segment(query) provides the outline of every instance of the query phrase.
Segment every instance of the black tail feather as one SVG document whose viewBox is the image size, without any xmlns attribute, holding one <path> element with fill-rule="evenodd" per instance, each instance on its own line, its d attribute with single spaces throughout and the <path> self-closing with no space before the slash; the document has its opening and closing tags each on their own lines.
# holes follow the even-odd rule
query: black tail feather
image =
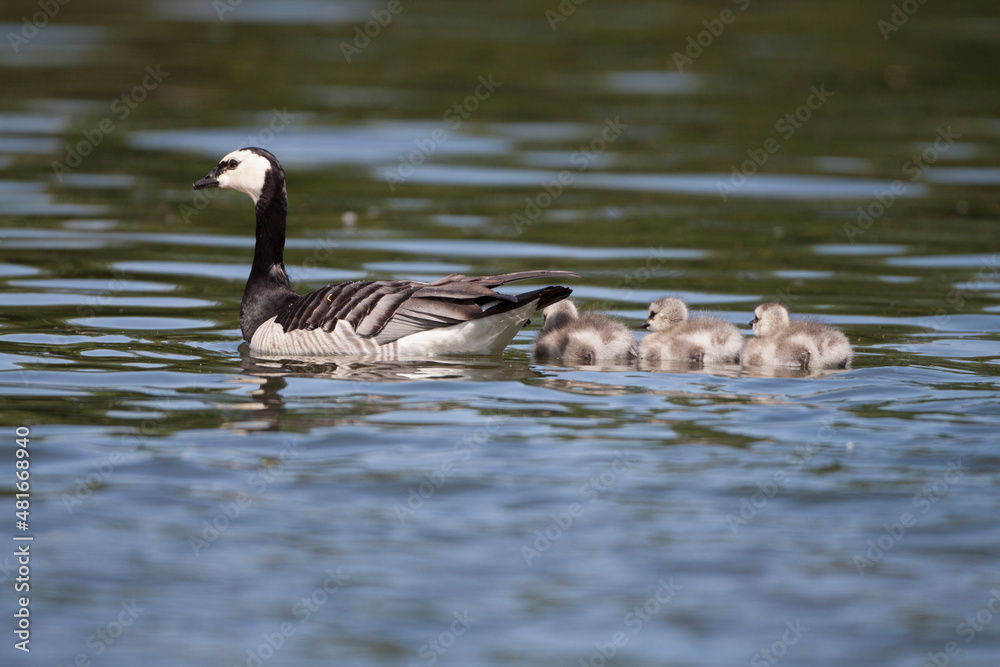
<svg viewBox="0 0 1000 667">
<path fill-rule="evenodd" d="M 539 301 L 537 309 L 542 309 L 567 298 L 571 295 L 572 289 L 562 286 L 549 286 L 524 295 L 525 296 L 538 294 Z"/>
</svg>

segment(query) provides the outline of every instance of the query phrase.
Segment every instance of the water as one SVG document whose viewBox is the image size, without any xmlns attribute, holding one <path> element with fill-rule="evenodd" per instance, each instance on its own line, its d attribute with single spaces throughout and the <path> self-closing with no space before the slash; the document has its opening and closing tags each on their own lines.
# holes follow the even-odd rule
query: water
<svg viewBox="0 0 1000 667">
<path fill-rule="evenodd" d="M 0 551 L 6 665 L 771 665 L 995 665 L 1000 657 L 999 486 L 1000 247 L 995 189 L 1000 161 L 996 11 L 975 2 L 926 3 L 893 19 L 893 6 L 860 2 L 606 3 L 479 3 L 405 3 L 367 44 L 356 34 L 385 4 L 236 2 L 68 3 L 21 44 L 40 5 L 4 6 L 0 71 L 0 396 L 0 477 L 7 535 L 31 534 L 30 656 L 14 649 L 15 541 Z M 582 306 L 612 312 L 637 329 L 651 300 L 670 293 L 746 327 L 755 304 L 772 298 L 845 330 L 857 352 L 852 370 L 818 373 L 549 366 L 529 358 L 538 318 L 500 358 L 371 364 L 253 358 L 239 342 L 238 305 L 252 250 L 252 211 L 243 195 L 190 189 L 224 153 L 247 143 L 268 147 L 287 168 L 291 205 L 287 265 L 299 291 L 358 277 L 432 279 L 448 273 L 486 274 L 545 267 L 578 271 L 573 293 Z M 16 428 L 30 428 L 30 531 L 14 527 Z"/>
</svg>

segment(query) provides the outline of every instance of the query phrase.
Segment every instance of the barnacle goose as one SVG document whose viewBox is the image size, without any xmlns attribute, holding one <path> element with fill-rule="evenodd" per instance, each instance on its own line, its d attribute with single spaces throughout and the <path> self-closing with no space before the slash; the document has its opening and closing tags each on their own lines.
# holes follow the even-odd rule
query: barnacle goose
<svg viewBox="0 0 1000 667">
<path fill-rule="evenodd" d="M 846 336 L 840 331 L 814 321 L 801 321 L 791 322 L 787 308 L 778 302 L 766 302 L 758 305 L 754 312 L 755 317 L 749 324 L 757 336 L 748 341 L 743 360 L 747 366 L 793 366 L 801 369 L 848 368 L 853 356 L 853 351 Z"/>
<path fill-rule="evenodd" d="M 206 176 L 192 185 L 195 189 L 225 188 L 247 193 L 255 202 L 256 240 L 252 266 L 241 302 L 240 321 L 243 336 L 256 354 L 345 355 L 392 359 L 457 354 L 498 354 L 536 311 L 566 298 L 572 290 L 561 286 L 550 286 L 514 295 L 495 292 L 494 287 L 517 281 L 554 277 L 579 277 L 573 272 L 538 270 L 492 276 L 470 277 L 454 274 L 429 283 L 401 280 L 359 280 L 323 287 L 303 296 L 292 290 L 283 262 L 286 232 L 287 198 L 285 175 L 276 157 L 262 148 L 245 148 L 228 153 Z"/>
<path fill-rule="evenodd" d="M 546 307 L 543 311 L 543 323 L 534 347 L 534 357 L 539 360 L 560 359 L 592 364 L 600 360 L 631 358 L 636 357 L 635 336 L 622 322 L 598 313 L 579 313 L 574 303 L 567 299 Z"/>
<path fill-rule="evenodd" d="M 650 306 L 648 319 L 641 325 L 652 332 L 641 339 L 640 354 L 642 359 L 650 361 L 683 361 L 698 365 L 705 363 L 738 363 L 743 345 L 743 337 L 733 324 L 718 317 L 701 314 L 690 318 L 686 304 L 680 298 L 666 297 L 653 302 Z"/>
</svg>

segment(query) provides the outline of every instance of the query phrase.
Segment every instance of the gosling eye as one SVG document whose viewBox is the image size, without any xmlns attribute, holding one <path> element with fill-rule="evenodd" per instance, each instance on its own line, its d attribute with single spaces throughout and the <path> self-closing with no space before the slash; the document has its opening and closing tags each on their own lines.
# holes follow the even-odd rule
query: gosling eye
<svg viewBox="0 0 1000 667">
<path fill-rule="evenodd" d="M 227 164 L 228 169 L 233 169 L 239 165 L 239 162 L 235 159 L 230 159 Z"/>
</svg>

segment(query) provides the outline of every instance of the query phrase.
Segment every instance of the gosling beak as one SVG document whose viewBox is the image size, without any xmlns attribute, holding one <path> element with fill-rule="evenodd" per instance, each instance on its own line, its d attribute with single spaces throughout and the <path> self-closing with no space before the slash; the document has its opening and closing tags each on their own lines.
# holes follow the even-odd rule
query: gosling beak
<svg viewBox="0 0 1000 667">
<path fill-rule="evenodd" d="M 196 190 L 202 189 L 219 187 L 219 182 L 216 177 L 217 170 L 213 170 L 207 175 L 193 184 L 193 188 Z"/>
<path fill-rule="evenodd" d="M 752 320 L 751 320 L 748 326 L 749 326 L 752 330 L 754 326 L 759 320 L 759 318 L 756 317 Z"/>
<path fill-rule="evenodd" d="M 650 324 L 649 320 L 645 320 L 647 321 L 644 321 L 642 325 L 641 325 L 643 329 L 648 329 L 650 328 Z"/>
</svg>

